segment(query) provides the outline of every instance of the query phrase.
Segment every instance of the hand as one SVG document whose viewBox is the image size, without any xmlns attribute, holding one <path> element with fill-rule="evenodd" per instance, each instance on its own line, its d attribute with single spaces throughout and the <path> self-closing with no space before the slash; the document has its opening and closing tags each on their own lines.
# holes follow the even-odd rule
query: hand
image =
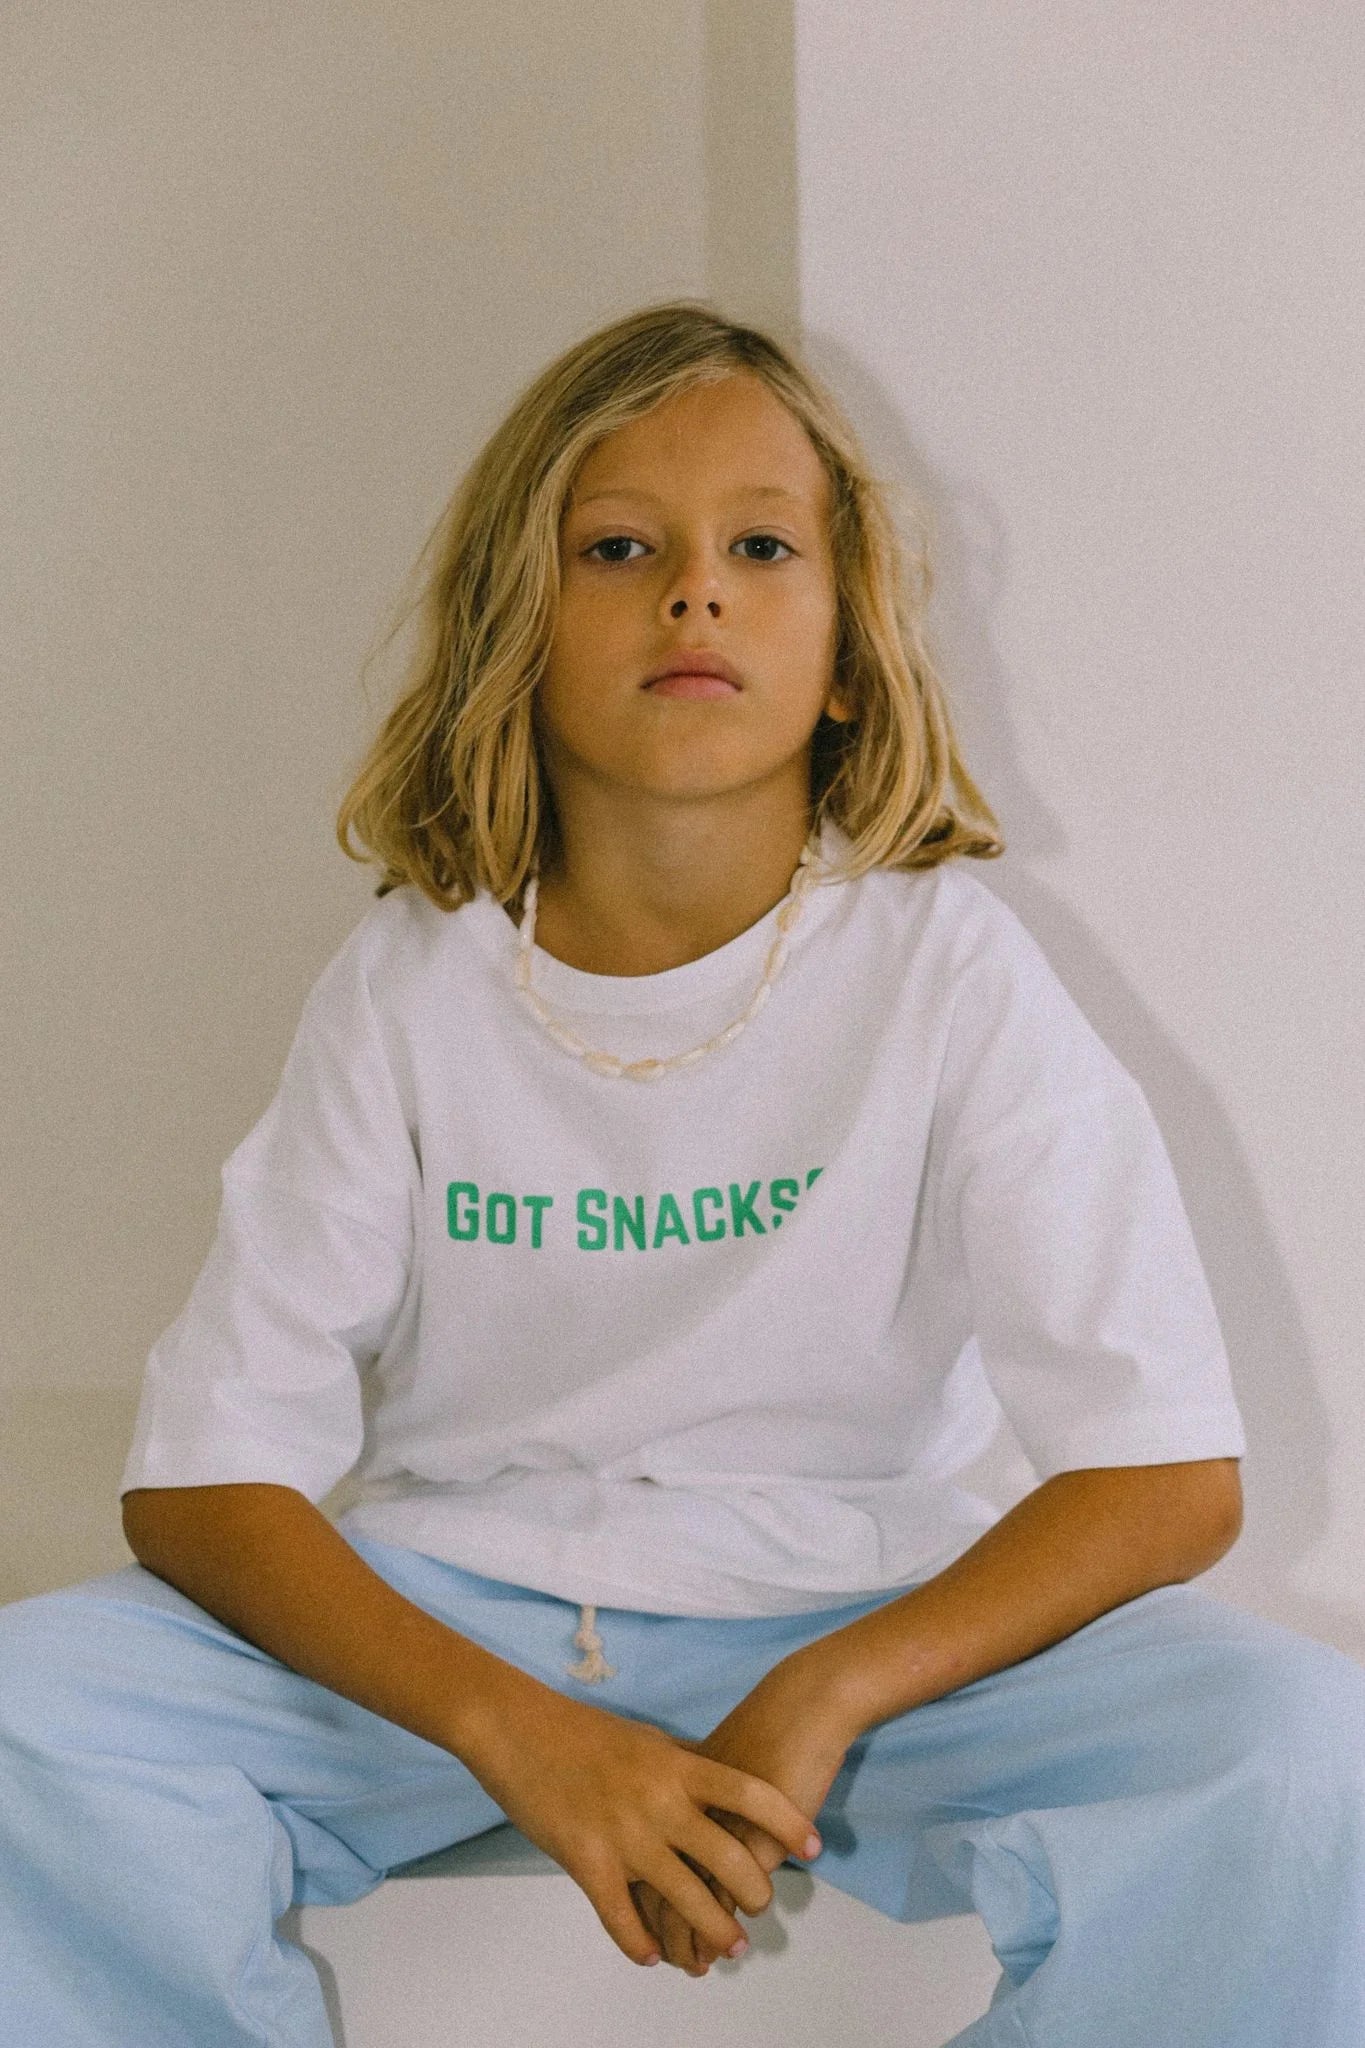
<svg viewBox="0 0 1365 2048">
<path fill-rule="evenodd" d="M 757 1776 L 787 1795 L 799 1809 L 817 1817 L 842 1764 L 855 1731 L 839 1724 L 828 1702 L 800 1676 L 791 1662 L 774 1667 L 701 1743 L 686 1743 L 695 1753 Z M 685 1918 L 646 1881 L 632 1886 L 642 1920 L 658 1937 L 666 1960 L 695 1976 L 704 1976 L 713 1960 L 729 1946 L 714 1942 L 696 1916 Z M 719 1811 L 713 1817 L 747 1848 L 766 1876 L 793 1852 L 791 1845 L 738 1811 Z M 748 1913 L 765 1910 L 773 1895 L 772 1883 L 757 1908 L 732 1893 L 717 1865 L 700 1870 L 721 1907 L 732 1913 L 737 1902 Z"/>
<path fill-rule="evenodd" d="M 736 1902 L 748 1912 L 763 1911 L 773 1895 L 766 1869 L 734 1833 L 733 1822 L 752 1827 L 756 1839 L 773 1844 L 774 1860 L 802 1852 L 812 1830 L 809 1818 L 790 1796 L 739 1764 L 708 1755 L 704 1746 L 680 1742 L 664 1730 L 567 1697 L 523 1675 L 473 1740 L 462 1745 L 461 1758 L 513 1823 L 564 1867 L 587 1895 L 608 1934 L 633 1962 L 658 1960 L 658 1944 L 638 1912 L 632 1890 L 641 1882 L 677 1916 L 677 1926 L 699 1933 L 711 1953 L 724 1953 L 746 1934 L 733 1912 Z M 705 1878 L 712 1872 L 722 1881 L 728 1903 L 723 1905 Z M 714 1808 L 726 1812 L 727 1826 L 709 1817 Z"/>
</svg>

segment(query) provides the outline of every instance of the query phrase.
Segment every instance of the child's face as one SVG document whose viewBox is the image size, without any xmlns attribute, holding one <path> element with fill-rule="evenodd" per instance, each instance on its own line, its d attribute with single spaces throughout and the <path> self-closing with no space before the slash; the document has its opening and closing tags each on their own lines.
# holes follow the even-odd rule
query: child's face
<svg viewBox="0 0 1365 2048">
<path fill-rule="evenodd" d="M 580 467 L 561 522 L 560 608 L 548 663 L 536 695 L 536 724 L 560 810 L 588 783 L 598 801 L 609 786 L 634 806 L 642 795 L 691 798 L 734 791 L 776 777 L 788 779 L 802 808 L 809 800 L 810 737 L 822 710 L 842 719 L 849 714 L 832 685 L 837 638 L 837 582 L 828 534 L 828 479 L 803 426 L 756 376 L 744 373 L 681 393 L 597 444 Z M 736 667 L 743 687 L 721 699 L 659 696 L 645 681 L 678 650 L 700 648 L 720 654 Z M 789 495 L 763 495 L 760 487 L 775 487 Z"/>
</svg>

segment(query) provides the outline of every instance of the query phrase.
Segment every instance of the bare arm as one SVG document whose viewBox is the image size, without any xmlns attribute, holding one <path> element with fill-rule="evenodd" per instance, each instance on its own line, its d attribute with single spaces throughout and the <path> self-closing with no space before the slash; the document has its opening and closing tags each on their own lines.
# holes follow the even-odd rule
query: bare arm
<svg viewBox="0 0 1365 2048">
<path fill-rule="evenodd" d="M 1190 1579 L 1213 1565 L 1236 1541 L 1242 1516 L 1239 1460 L 1228 1458 L 1175 1464 L 1074 1470 L 1053 1476 L 1020 1501 L 959 1558 L 932 1579 L 792 1653 L 770 1669 L 707 1738 L 702 1752 L 758 1773 L 818 1811 L 849 1746 L 867 1729 L 1033 1655 L 1108 1611 L 1161 1585 Z M 639 1896 L 644 1919 L 658 1931 L 667 1961 L 700 1975 L 721 1951 L 643 1887 Z M 769 1872 L 783 1859 L 783 1848 L 738 1818 L 726 1822 Z"/>
<path fill-rule="evenodd" d="M 1074 1470 L 1055 1475 L 1021 1500 L 950 1566 L 923 1584 L 794 1653 L 765 1681 L 821 1718 L 838 1724 L 849 1742 L 874 1725 L 1033 1655 L 1114 1608 L 1164 1584 L 1183 1582 L 1210 1568 L 1236 1542 L 1243 1510 L 1237 1458 L 1171 1464 Z"/>
<path fill-rule="evenodd" d="M 244 1483 L 131 1490 L 123 1499 L 123 1533 L 137 1561 L 282 1663 L 462 1758 L 478 1752 L 485 1729 L 509 1713 L 533 1712 L 537 1695 L 551 1689 L 431 1616 L 386 1584 L 303 1494 L 285 1485 Z"/>
<path fill-rule="evenodd" d="M 616 1945 L 635 1962 L 646 1962 L 656 1945 L 640 1918 L 630 1886 L 648 1881 L 722 1951 L 745 1933 L 684 1856 L 715 1872 L 745 1911 L 762 1912 L 773 1896 L 767 1872 L 711 1812 L 743 1814 L 799 1856 L 811 1831 L 809 1815 L 760 1777 L 706 1758 L 659 1728 L 568 1697 L 455 1631 L 390 1587 L 300 1491 L 273 1483 L 132 1489 L 122 1501 L 125 1536 L 138 1562 L 283 1664 L 457 1756 L 511 1820 L 577 1880 Z"/>
</svg>

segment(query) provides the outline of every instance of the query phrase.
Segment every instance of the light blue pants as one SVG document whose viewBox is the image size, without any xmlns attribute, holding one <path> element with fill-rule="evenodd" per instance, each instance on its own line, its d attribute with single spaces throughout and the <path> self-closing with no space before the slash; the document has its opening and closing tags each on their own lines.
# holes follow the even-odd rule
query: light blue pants
<svg viewBox="0 0 1365 2048">
<path fill-rule="evenodd" d="M 903 1923 L 975 1908 L 1003 1970 L 990 2009 L 948 2048 L 1361 2048 L 1365 2040 L 1365 1672 L 1339 1651 L 1178 1584 L 1124 1604 L 1045 1651 L 878 1726 L 854 1744 L 818 1818 L 825 1848 L 811 1870 Z M 314 1966 L 274 1925 L 291 1903 L 344 1903 L 363 1897 L 396 1865 L 497 1824 L 501 1811 L 455 1757 L 282 1666 L 140 1566 L 0 1609 L 0 2042 L 20 2048 L 331 2048 L 332 2036 Z M 466 1635 L 565 1693 L 699 1739 L 782 1657 L 894 1595 L 795 1617 L 712 1620 L 599 1608 L 597 1621 L 614 1678 L 593 1685 L 570 1677 L 577 1608 L 392 1546 L 350 1539 L 389 1584 Z"/>
</svg>

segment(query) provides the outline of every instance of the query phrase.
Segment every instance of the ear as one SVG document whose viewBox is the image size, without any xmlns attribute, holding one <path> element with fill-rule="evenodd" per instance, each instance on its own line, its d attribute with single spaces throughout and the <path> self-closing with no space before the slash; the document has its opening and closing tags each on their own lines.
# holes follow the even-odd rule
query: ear
<svg viewBox="0 0 1365 2048">
<path fill-rule="evenodd" d="M 824 715 L 837 722 L 844 723 L 851 721 L 855 714 L 840 688 L 836 685 L 831 691 L 824 707 Z"/>
</svg>

